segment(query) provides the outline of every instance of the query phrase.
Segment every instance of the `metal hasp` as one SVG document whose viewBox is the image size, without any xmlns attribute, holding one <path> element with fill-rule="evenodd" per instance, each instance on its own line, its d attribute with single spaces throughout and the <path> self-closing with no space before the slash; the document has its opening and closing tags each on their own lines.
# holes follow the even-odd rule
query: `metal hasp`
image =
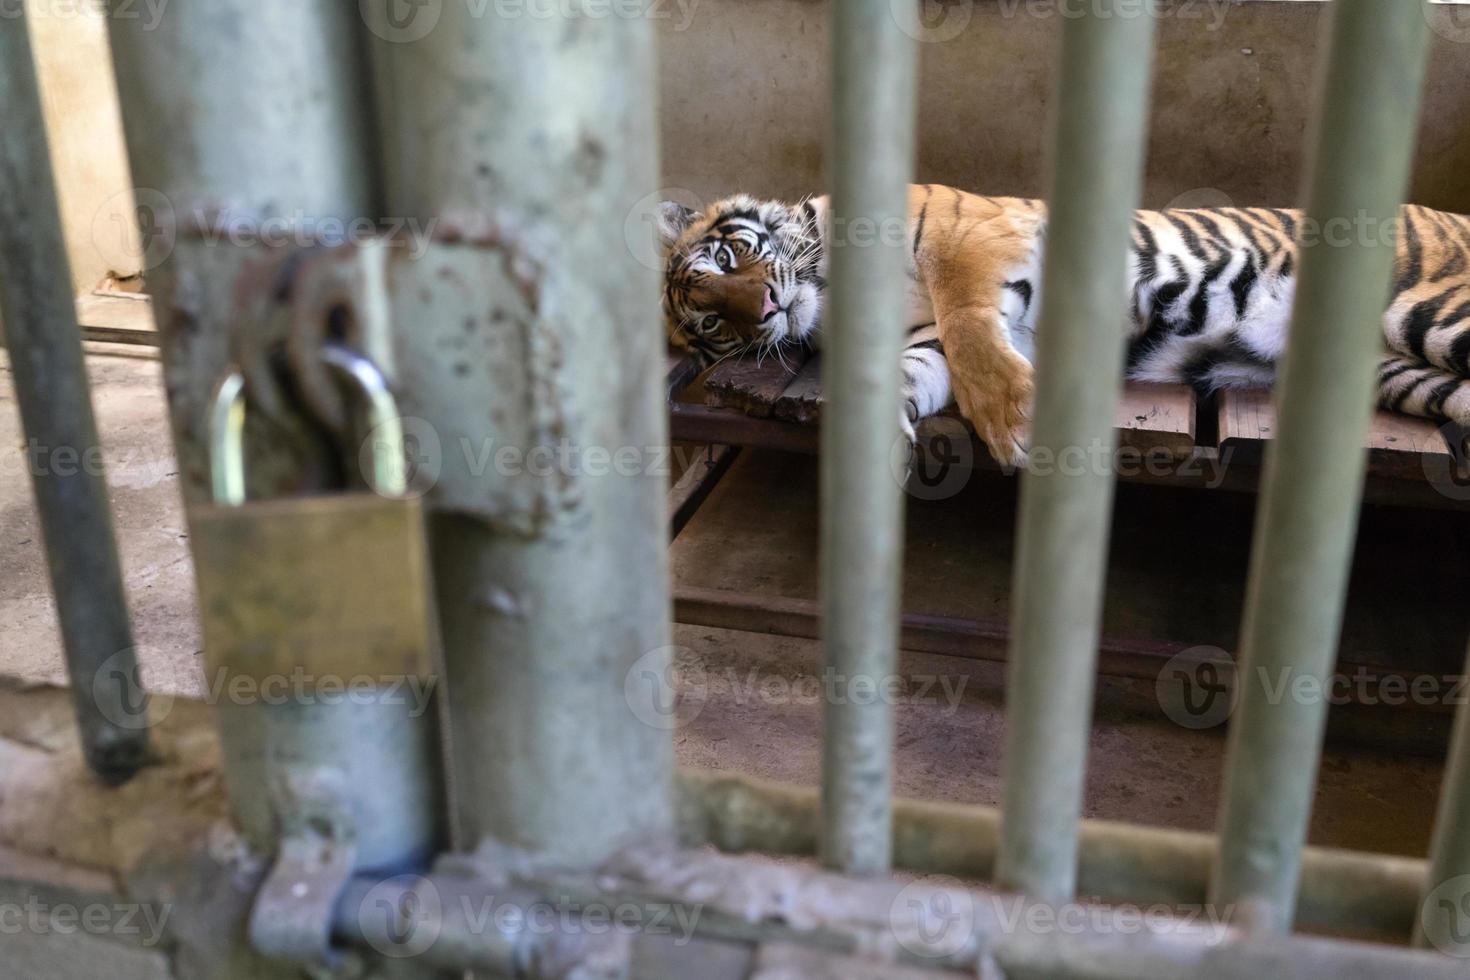
<svg viewBox="0 0 1470 980">
<path fill-rule="evenodd" d="M 1408 184 L 1430 33 L 1420 3 L 1338 0 L 1332 6 L 1331 48 L 1320 77 L 1310 182 L 1293 319 L 1278 382 L 1278 429 L 1267 451 L 1241 637 L 1240 699 L 1230 726 L 1220 822 L 1221 841 L 1210 901 L 1249 910 L 1262 928 L 1284 930 L 1291 926 L 1328 705 L 1326 697 L 1271 696 L 1284 680 L 1323 683 L 1334 666 L 1365 469 L 1364 440 L 1374 407 L 1374 370 L 1381 351 L 1381 314 L 1392 283 L 1398 213 Z"/>
<path fill-rule="evenodd" d="M 1064 460 L 1069 450 L 1107 447 L 1108 452 L 1083 452 L 1084 459 L 1110 458 L 1116 435 L 1111 423 L 1121 395 L 1126 302 L 1125 269 L 1131 219 L 1140 197 L 1155 23 L 1151 7 L 1120 0 L 1103 0 L 1064 22 L 1052 143 L 1045 281 L 1038 334 L 1032 452 Z M 1078 832 L 1089 738 L 1114 475 L 1111 467 L 1063 467 L 1022 475 L 1007 688 L 1007 729 L 1002 834 L 996 885 L 1048 901 L 1070 900 L 1075 888 Z"/>
<path fill-rule="evenodd" d="M 90 397 L 55 186 L 26 19 L 23 15 L 0 18 L 0 103 L 6 107 L 8 137 L 0 141 L 0 314 L 27 443 L 27 457 L 41 525 L 83 749 L 89 766 L 102 779 L 113 784 L 127 780 L 148 758 L 148 705 L 139 676 L 100 447 Z"/>
<path fill-rule="evenodd" d="M 108 19 L 131 167 L 153 242 L 146 254 L 148 287 L 154 299 L 182 489 L 192 519 L 210 495 L 208 429 L 216 382 L 237 359 L 236 344 L 268 337 L 284 323 L 285 278 L 261 273 L 332 253 L 326 229 L 380 216 L 365 100 L 361 18 L 356 4 L 257 4 L 248 0 L 215 0 L 174 6 L 156 23 L 123 16 Z M 227 689 L 216 715 L 232 814 L 253 849 L 273 852 L 291 815 L 289 797 L 266 788 L 283 786 L 291 773 L 338 769 L 358 827 L 355 870 L 410 868 L 441 847 L 447 832 L 440 774 L 440 735 L 435 704 L 379 687 L 372 697 L 233 699 Z M 292 443 L 288 417 L 273 418 L 256 411 L 247 440 L 251 497 L 263 498 L 339 488 L 344 468 L 323 441 Z M 368 347 L 362 350 L 388 372 L 391 352 Z"/>
<path fill-rule="evenodd" d="M 904 495 L 889 466 L 892 453 L 901 443 L 901 330 L 906 291 L 907 233 L 891 234 L 889 228 L 907 228 L 908 188 L 914 165 L 918 43 L 901 29 L 888 0 L 846 0 L 832 7 L 833 126 L 828 153 L 832 200 L 830 230 L 830 302 L 824 334 L 823 386 L 829 403 L 821 438 L 821 530 L 820 565 L 825 668 L 848 695 L 829 700 L 825 707 L 822 774 L 823 826 L 821 857 L 829 867 L 857 873 L 886 873 L 891 863 L 893 709 L 882 697 L 863 697 L 861 689 L 878 690 L 897 670 Z M 865 224 L 877 230 L 876 235 L 858 237 Z"/>
<path fill-rule="evenodd" d="M 598 16 L 574 3 L 516 16 L 476 16 L 474 4 L 421 5 L 407 22 L 379 2 L 367 3 L 390 212 L 439 225 L 427 254 L 392 271 L 398 321 L 416 324 L 420 342 L 398 352 L 402 370 L 416 379 L 403 393 L 406 413 L 421 418 L 442 441 L 442 470 L 430 495 L 431 544 L 445 646 L 454 805 L 463 847 L 489 837 L 575 865 L 598 860 L 629 835 L 667 833 L 672 824 L 672 726 L 659 710 L 670 683 L 665 477 L 649 462 L 668 439 L 662 398 L 666 351 L 657 302 L 657 267 L 638 261 L 624 231 L 658 184 L 654 37 L 649 17 Z M 487 495 L 514 483 L 525 491 L 491 500 Z M 603 452 L 622 464 L 596 465 Z"/>
</svg>

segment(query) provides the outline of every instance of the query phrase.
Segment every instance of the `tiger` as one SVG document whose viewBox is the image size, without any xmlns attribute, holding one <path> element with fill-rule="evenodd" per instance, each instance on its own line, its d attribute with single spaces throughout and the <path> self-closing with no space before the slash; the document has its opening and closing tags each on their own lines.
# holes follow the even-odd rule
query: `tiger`
<svg viewBox="0 0 1470 980">
<path fill-rule="evenodd" d="M 987 197 L 939 184 L 910 187 L 905 235 L 908 280 L 900 428 L 912 446 L 918 422 L 955 404 L 1000 463 L 1020 466 L 1026 459 L 1047 216 L 1045 202 L 1013 197 Z M 1126 377 L 1141 382 L 1188 384 L 1205 394 L 1229 388 L 1271 386 L 1290 324 L 1303 219 L 1300 212 L 1276 207 L 1140 210 L 1133 215 L 1122 301 L 1128 303 Z M 747 351 L 776 351 L 798 343 L 820 350 L 830 234 L 830 200 L 822 196 L 789 203 L 736 194 L 698 211 L 670 201 L 658 206 L 656 224 L 665 261 L 661 308 L 670 342 L 704 366 Z M 1396 263 L 1382 322 L 1383 351 L 1376 376 L 1380 407 L 1443 422 L 1470 424 L 1470 218 L 1405 204 L 1399 214 Z"/>
</svg>

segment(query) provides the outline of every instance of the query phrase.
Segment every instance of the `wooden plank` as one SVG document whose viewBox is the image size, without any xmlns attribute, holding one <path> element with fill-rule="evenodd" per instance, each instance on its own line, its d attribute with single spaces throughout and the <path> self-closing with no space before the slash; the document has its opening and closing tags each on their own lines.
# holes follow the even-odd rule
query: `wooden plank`
<svg viewBox="0 0 1470 980">
<path fill-rule="evenodd" d="M 1223 448 L 1227 443 L 1258 444 L 1275 437 L 1275 415 L 1270 391 L 1265 389 L 1227 389 L 1219 393 L 1219 445 Z"/>
<path fill-rule="evenodd" d="M 1400 479 L 1425 480 L 1432 473 L 1456 471 L 1454 455 L 1440 427 L 1430 420 L 1381 411 L 1375 415 L 1366 443 L 1369 454 L 1369 471 L 1375 475 Z M 1228 446 L 1256 455 L 1264 444 L 1275 437 L 1277 424 L 1271 393 L 1266 390 L 1225 390 L 1220 397 L 1220 445 L 1223 452 Z"/>
<path fill-rule="evenodd" d="M 782 352 L 781 359 L 769 354 L 762 359 L 751 355 L 728 359 L 711 369 L 705 380 L 707 405 L 735 409 L 753 417 L 771 418 L 775 403 L 810 357 L 804 347 Z"/>
<path fill-rule="evenodd" d="M 823 401 L 821 387 L 821 357 L 817 356 L 810 358 L 776 401 L 774 408 L 775 417 L 783 420 L 805 424 L 815 423 L 819 420 Z"/>
<path fill-rule="evenodd" d="M 155 346 L 162 345 L 153 318 L 151 301 L 146 295 L 107 294 L 91 293 L 79 296 L 77 300 L 77 315 L 83 338 L 87 340 Z"/>
<path fill-rule="evenodd" d="M 1442 753 L 1454 716 L 1454 705 L 1409 698 L 1393 702 L 1372 696 L 1373 691 L 1387 690 L 1389 681 L 1408 691 L 1420 675 L 1377 665 L 1338 660 L 1335 675 L 1353 681 L 1342 686 L 1344 700 L 1329 714 L 1327 736 L 1332 740 L 1426 754 Z M 676 585 L 673 600 L 675 623 L 809 639 L 820 638 L 819 603 L 804 599 Z M 1099 638 L 1096 673 L 1157 685 L 1161 679 L 1183 681 L 1181 670 L 1193 671 L 1212 661 L 1216 683 L 1235 683 L 1234 659 L 1209 655 L 1186 656 L 1199 642 L 1167 641 L 1105 635 Z M 1010 630 L 1007 622 L 905 612 L 901 619 L 900 649 L 976 660 L 1005 662 L 1009 651 Z"/>
<path fill-rule="evenodd" d="M 731 466 L 740 453 L 740 447 L 720 445 L 709 446 L 709 455 L 695 460 L 675 483 L 668 494 L 668 509 L 670 516 L 670 540 L 677 537 Z"/>
<path fill-rule="evenodd" d="M 1195 448 L 1195 394 L 1188 386 L 1130 384 L 1126 386 L 1118 414 L 1120 444 L 1146 453 L 1163 452 L 1175 457 L 1185 457 Z M 772 414 L 778 419 L 805 424 L 819 422 L 823 402 L 820 374 L 820 357 L 813 357 L 807 363 L 775 401 Z"/>
<path fill-rule="evenodd" d="M 1146 454 L 1162 453 L 1178 458 L 1189 455 L 1195 447 L 1195 393 L 1189 386 L 1130 383 L 1126 385 L 1117 416 L 1120 446 L 1130 448 Z"/>
<path fill-rule="evenodd" d="M 698 363 L 692 355 L 684 351 L 668 350 L 666 357 L 666 373 L 665 378 L 666 392 L 669 399 L 673 399 L 680 391 L 696 378 L 699 373 Z"/>
</svg>

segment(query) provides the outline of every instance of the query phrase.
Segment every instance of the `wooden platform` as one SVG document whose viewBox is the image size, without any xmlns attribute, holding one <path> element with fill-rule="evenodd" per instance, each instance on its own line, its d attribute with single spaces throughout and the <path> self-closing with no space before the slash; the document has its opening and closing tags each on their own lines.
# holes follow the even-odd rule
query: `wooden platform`
<svg viewBox="0 0 1470 980">
<path fill-rule="evenodd" d="M 1127 384 L 1115 421 L 1119 447 L 1120 479 L 1247 490 L 1257 486 L 1264 445 L 1274 438 L 1276 419 L 1270 391 L 1228 391 L 1202 402 L 1188 386 Z M 800 351 L 783 351 L 782 358 L 726 360 L 702 377 L 703 405 L 680 399 L 670 405 L 675 439 L 806 452 L 818 451 L 817 427 L 823 410 L 819 358 Z M 1449 439 L 1463 439 L 1463 433 L 1445 432 L 1428 420 L 1381 412 L 1376 416 L 1367 443 L 1370 501 L 1460 507 L 1470 503 L 1470 480 Z M 671 398 L 695 378 L 687 360 L 670 355 L 669 382 Z M 990 465 L 987 452 L 976 452 L 976 465 Z"/>
</svg>

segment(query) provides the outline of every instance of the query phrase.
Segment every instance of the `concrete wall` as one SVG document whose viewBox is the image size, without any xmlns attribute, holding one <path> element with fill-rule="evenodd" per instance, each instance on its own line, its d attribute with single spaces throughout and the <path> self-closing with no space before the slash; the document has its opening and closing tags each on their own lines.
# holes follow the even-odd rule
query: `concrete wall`
<svg viewBox="0 0 1470 980">
<path fill-rule="evenodd" d="M 63 0 L 26 0 L 25 7 L 31 32 L 74 287 L 77 292 L 89 291 L 108 274 L 127 276 L 137 274 L 141 255 L 133 211 L 133 199 L 123 140 L 105 19 L 98 4 Z"/>
<path fill-rule="evenodd" d="M 827 128 L 828 0 L 648 0 L 661 37 L 663 160 L 667 195 L 706 199 L 737 190 L 788 198 L 824 191 L 823 149 Z M 1289 205 L 1297 202 L 1313 75 L 1325 4 L 1302 0 L 1170 0 L 1174 13 L 1162 22 L 1144 203 Z M 993 194 L 1042 195 L 1045 185 L 1043 159 L 1055 50 L 1063 20 L 1057 3 L 1076 5 L 1079 0 L 913 0 L 922 56 L 918 178 Z M 136 274 L 140 256 L 105 25 L 95 5 L 67 0 L 25 0 L 33 32 L 76 289 L 87 290 L 109 273 Z M 1432 14 L 1436 35 L 1412 199 L 1431 206 L 1470 213 L 1470 8 L 1441 7 Z M 892 0 L 901 15 L 908 0 Z"/>
<path fill-rule="evenodd" d="M 1297 200 L 1324 4 L 1281 0 L 1172 0 L 1162 25 L 1144 203 L 1290 205 Z M 785 197 L 824 191 L 822 148 L 826 133 L 828 5 L 820 0 L 707 0 L 685 7 L 670 1 L 660 19 L 665 183 L 705 198 L 736 190 Z M 1056 48 L 1063 20 L 1055 0 L 912 0 L 928 9 L 922 50 L 918 178 L 993 194 L 1040 196 L 1045 186 L 1043 159 Z M 1436 38 L 1412 199 L 1437 208 L 1470 211 L 1470 8 L 1440 7 L 1432 14 Z M 893 0 L 901 15 L 907 0 Z M 1083 0 L 1063 0 L 1069 10 Z"/>
</svg>

